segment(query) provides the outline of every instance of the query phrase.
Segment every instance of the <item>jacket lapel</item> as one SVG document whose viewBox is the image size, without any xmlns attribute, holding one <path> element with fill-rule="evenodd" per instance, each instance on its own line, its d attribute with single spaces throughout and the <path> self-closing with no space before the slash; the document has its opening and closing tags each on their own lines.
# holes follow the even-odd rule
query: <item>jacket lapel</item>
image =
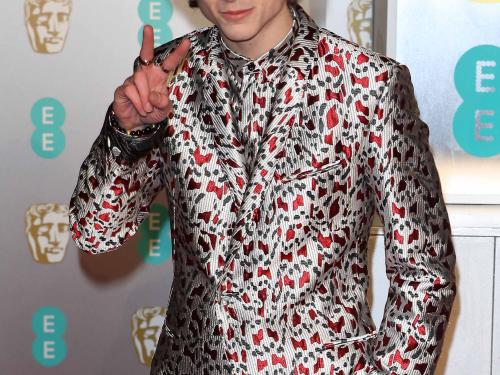
<svg viewBox="0 0 500 375">
<path fill-rule="evenodd" d="M 243 146 L 239 142 L 234 130 L 234 124 L 231 117 L 231 110 L 229 100 L 230 95 L 229 90 L 229 83 L 224 79 L 222 75 L 208 74 L 206 78 L 205 88 L 203 92 L 204 103 L 202 103 L 201 108 L 202 123 L 205 125 L 206 131 L 211 133 L 217 154 L 219 158 L 222 171 L 226 175 L 230 190 L 237 207 L 239 207 L 243 200 L 244 188 L 248 182 L 248 175 L 245 167 Z"/>
<path fill-rule="evenodd" d="M 303 99 L 306 80 L 300 76 L 298 72 L 290 66 L 287 66 L 285 74 L 279 84 L 279 89 L 277 93 L 277 101 L 274 107 L 271 109 L 272 117 L 265 130 L 257 153 L 255 159 L 251 174 L 243 196 L 242 205 L 239 212 L 240 219 L 237 224 L 237 228 L 241 228 L 243 222 L 239 223 L 240 220 L 246 221 L 250 219 L 253 214 L 258 215 L 254 210 L 260 206 L 260 202 L 263 196 L 263 190 L 269 188 L 278 166 L 280 156 L 284 150 L 285 144 L 292 127 L 297 123 L 302 115 L 304 102 Z"/>
</svg>

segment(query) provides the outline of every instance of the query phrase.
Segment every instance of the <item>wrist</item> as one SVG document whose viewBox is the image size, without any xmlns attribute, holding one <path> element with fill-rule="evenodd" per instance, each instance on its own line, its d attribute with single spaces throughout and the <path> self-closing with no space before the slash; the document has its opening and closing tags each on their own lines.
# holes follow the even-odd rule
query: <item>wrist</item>
<svg viewBox="0 0 500 375">
<path fill-rule="evenodd" d="M 146 136 L 152 134 L 156 132 L 160 126 L 166 122 L 166 120 L 158 123 L 148 124 L 144 124 L 133 127 L 129 129 L 124 127 L 120 124 L 118 119 L 114 111 L 112 106 L 110 106 L 108 114 L 109 124 L 113 129 L 113 130 L 118 132 L 126 136 L 133 137 L 139 137 Z"/>
<path fill-rule="evenodd" d="M 112 114 L 112 106 L 110 105 L 107 112 L 105 123 L 101 131 L 105 146 L 118 162 L 124 161 L 130 163 L 147 154 L 152 148 L 161 146 L 162 140 L 165 133 L 167 119 L 157 124 L 154 128 L 150 127 L 151 130 L 146 130 L 147 124 L 143 130 L 138 130 L 142 133 L 127 134 L 125 129 L 121 130 L 117 129 L 116 124 L 113 127 Z M 146 135 L 144 132 L 148 132 Z"/>
</svg>

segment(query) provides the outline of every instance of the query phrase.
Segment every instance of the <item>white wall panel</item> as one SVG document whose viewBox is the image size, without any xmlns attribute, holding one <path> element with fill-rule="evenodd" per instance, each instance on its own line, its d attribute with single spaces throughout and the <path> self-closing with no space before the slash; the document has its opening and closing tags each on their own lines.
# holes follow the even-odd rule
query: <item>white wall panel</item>
<svg viewBox="0 0 500 375">
<path fill-rule="evenodd" d="M 494 322 L 492 338 L 492 369 L 491 374 L 493 375 L 500 374 L 500 237 L 495 238 L 495 263 L 494 286 L 494 294 L 493 317 Z M 496 218 L 500 224 L 500 217 Z"/>
</svg>

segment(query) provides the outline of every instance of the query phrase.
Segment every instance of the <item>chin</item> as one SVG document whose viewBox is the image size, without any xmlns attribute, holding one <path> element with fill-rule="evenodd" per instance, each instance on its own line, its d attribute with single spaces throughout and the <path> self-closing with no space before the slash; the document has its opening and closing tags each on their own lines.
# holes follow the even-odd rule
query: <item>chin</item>
<svg viewBox="0 0 500 375">
<path fill-rule="evenodd" d="M 223 33 L 226 38 L 234 42 L 242 42 L 247 41 L 253 38 L 257 34 L 257 30 L 251 30 L 246 27 L 231 26 L 229 27 L 220 27 L 221 32 Z"/>
</svg>

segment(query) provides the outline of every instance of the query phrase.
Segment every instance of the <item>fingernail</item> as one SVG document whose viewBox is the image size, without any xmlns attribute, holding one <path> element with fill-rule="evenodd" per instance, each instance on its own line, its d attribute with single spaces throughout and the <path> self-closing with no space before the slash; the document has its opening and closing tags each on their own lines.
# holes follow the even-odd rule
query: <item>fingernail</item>
<svg viewBox="0 0 500 375">
<path fill-rule="evenodd" d="M 153 111 L 153 108 L 151 104 L 149 103 L 147 103 L 145 107 L 146 112 L 148 112 L 149 113 Z"/>
</svg>

